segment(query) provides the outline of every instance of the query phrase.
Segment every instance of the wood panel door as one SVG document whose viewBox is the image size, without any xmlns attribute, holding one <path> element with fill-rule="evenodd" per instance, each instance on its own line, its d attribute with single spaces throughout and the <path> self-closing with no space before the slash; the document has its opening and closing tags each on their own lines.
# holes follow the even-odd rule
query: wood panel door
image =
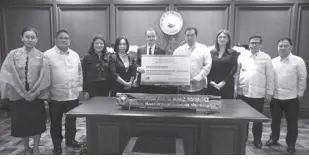
<svg viewBox="0 0 309 159">
<path fill-rule="evenodd" d="M 278 56 L 277 49 L 277 41 L 282 37 L 289 37 L 291 29 L 292 5 L 249 5 L 251 6 L 245 5 L 236 5 L 235 24 L 235 43 L 245 44 L 249 44 L 249 37 L 253 35 L 261 35 L 264 41 L 262 47 L 262 51 L 268 53 L 272 58 Z"/>
<path fill-rule="evenodd" d="M 59 29 L 65 29 L 70 33 L 71 44 L 70 48 L 78 53 L 82 57 L 87 53 L 91 45 L 92 40 L 94 36 L 99 33 L 103 35 L 107 43 L 109 43 L 109 5 L 96 5 L 92 6 L 73 5 L 75 6 L 67 5 L 58 5 L 59 25 Z"/>
<path fill-rule="evenodd" d="M 143 7 L 133 5 L 129 6 L 121 4 L 118 5 L 116 4 L 115 14 L 116 18 L 115 17 L 116 23 L 116 37 L 123 36 L 127 38 L 128 38 L 130 45 L 136 45 L 140 46 L 146 44 L 146 40 L 145 33 L 146 29 L 151 27 L 155 29 L 158 35 L 157 34 L 158 37 L 157 42 L 159 46 L 164 47 L 165 40 L 163 34 L 160 29 L 159 22 L 160 24 L 160 18 L 164 11 L 167 6 L 168 5 L 153 5 L 149 4 L 147 5 L 143 5 Z"/>
<path fill-rule="evenodd" d="M 296 44 L 293 46 L 298 48 L 298 53 L 294 53 L 297 54 L 304 59 L 305 62 L 307 67 L 307 73 L 309 70 L 309 51 L 308 53 L 309 47 L 309 41 L 308 43 L 309 35 L 309 5 L 300 5 L 299 11 L 298 28 L 298 38 Z M 300 103 L 301 103 L 301 107 L 302 111 L 300 112 L 304 112 L 304 109 L 307 114 L 308 114 L 309 110 L 309 80 L 307 75 L 307 88 L 304 94 L 304 96 Z"/>
<path fill-rule="evenodd" d="M 197 28 L 199 32 L 197 38 L 199 42 L 208 46 L 210 46 L 215 45 L 216 37 L 217 32 L 222 29 L 227 29 L 228 31 L 229 25 L 228 27 L 229 21 L 229 6 L 227 5 L 198 5 L 200 6 L 192 5 L 193 6 L 188 5 L 184 6 L 182 5 L 176 6 L 178 9 L 184 20 L 184 25 L 182 30 L 179 34 L 179 36 L 177 39 L 177 43 L 180 44 L 184 42 L 185 36 L 184 32 L 187 27 L 191 27 L 192 26 Z"/>
<path fill-rule="evenodd" d="M 30 26 L 36 28 L 39 33 L 39 39 L 36 48 L 44 52 L 52 46 L 52 10 L 51 6 L 45 5 L 47 6 L 12 6 L 4 8 L 3 11 L 4 33 L 5 45 L 6 51 L 5 49 L 6 54 L 11 50 L 22 46 L 21 38 L 21 33 L 24 28 Z"/>
</svg>

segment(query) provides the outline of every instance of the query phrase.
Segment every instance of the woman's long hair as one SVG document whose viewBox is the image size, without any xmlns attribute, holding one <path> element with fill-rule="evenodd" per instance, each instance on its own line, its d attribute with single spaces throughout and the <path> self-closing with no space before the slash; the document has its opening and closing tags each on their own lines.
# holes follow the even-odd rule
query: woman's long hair
<svg viewBox="0 0 309 159">
<path fill-rule="evenodd" d="M 218 42 L 218 38 L 221 33 L 225 34 L 228 38 L 228 42 L 226 44 L 225 52 L 228 52 L 231 48 L 231 37 L 229 31 L 228 31 L 224 29 L 220 30 L 217 34 L 215 44 L 215 48 L 218 53 L 220 50 L 220 46 Z"/>
<path fill-rule="evenodd" d="M 102 35 L 101 34 L 97 34 L 93 39 L 89 50 L 88 53 L 90 54 L 94 54 L 95 52 L 94 46 L 94 42 L 98 39 L 102 40 L 104 45 L 102 52 L 101 50 L 102 54 L 102 58 L 104 58 L 107 52 L 106 43 Z"/>
<path fill-rule="evenodd" d="M 119 45 L 121 40 L 124 39 L 127 46 L 126 51 L 125 49 L 126 54 L 129 50 L 129 46 L 130 47 L 128 39 L 125 37 L 118 37 L 115 42 L 114 49 L 115 52 L 118 53 L 119 53 Z"/>
</svg>

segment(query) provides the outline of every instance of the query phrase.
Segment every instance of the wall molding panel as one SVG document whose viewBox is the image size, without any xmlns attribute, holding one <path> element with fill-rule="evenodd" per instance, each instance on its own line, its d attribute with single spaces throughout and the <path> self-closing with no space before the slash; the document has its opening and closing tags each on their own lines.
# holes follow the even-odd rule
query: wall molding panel
<svg viewBox="0 0 309 159">
<path fill-rule="evenodd" d="M 44 4 L 29 4 L 25 5 L 10 5 L 6 7 L 1 9 L 2 13 L 2 22 L 3 20 L 2 27 L 3 38 L 4 40 L 1 46 L 5 46 L 3 50 L 7 53 L 14 48 L 20 46 L 20 34 L 23 28 L 27 26 L 31 26 L 35 28 L 39 31 L 39 36 L 40 40 L 44 41 L 44 43 L 39 41 L 37 46 L 42 49 L 47 49 L 52 44 L 53 38 L 51 35 L 53 35 L 53 18 L 53 14 L 52 5 Z"/>
</svg>

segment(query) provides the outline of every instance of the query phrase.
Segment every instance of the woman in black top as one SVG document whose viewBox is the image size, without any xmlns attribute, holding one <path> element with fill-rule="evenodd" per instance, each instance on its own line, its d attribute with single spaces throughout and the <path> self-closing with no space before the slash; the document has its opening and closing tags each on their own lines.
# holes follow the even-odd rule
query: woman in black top
<svg viewBox="0 0 309 159">
<path fill-rule="evenodd" d="M 234 75 L 237 70 L 237 62 L 238 54 L 235 50 L 231 49 L 231 40 L 230 33 L 226 30 L 220 30 L 217 35 L 214 49 L 211 50 L 212 62 L 212 66 L 209 76 L 208 74 L 208 79 L 209 85 L 208 83 L 207 93 L 211 95 L 215 95 L 220 96 L 225 99 L 231 99 L 233 98 L 234 90 Z"/>
<path fill-rule="evenodd" d="M 85 91 L 85 97 L 86 99 L 90 97 L 91 98 L 95 96 L 107 96 L 109 95 L 108 74 L 108 58 L 105 41 L 102 35 L 98 34 L 93 38 L 93 39 L 89 50 L 87 55 L 85 55 L 82 61 L 83 75 L 84 82 L 83 87 L 84 93 Z"/>
<path fill-rule="evenodd" d="M 132 90 L 132 86 L 134 78 L 136 74 L 136 64 L 134 58 L 129 56 L 128 52 L 129 48 L 129 44 L 128 40 L 124 37 L 120 37 L 116 39 L 114 48 L 115 54 L 111 55 L 110 58 L 109 67 L 111 74 L 112 79 L 111 80 L 112 87 L 111 92 L 111 96 L 116 96 L 117 91 L 118 92 L 123 92 L 121 93 L 127 92 L 131 92 Z"/>
</svg>

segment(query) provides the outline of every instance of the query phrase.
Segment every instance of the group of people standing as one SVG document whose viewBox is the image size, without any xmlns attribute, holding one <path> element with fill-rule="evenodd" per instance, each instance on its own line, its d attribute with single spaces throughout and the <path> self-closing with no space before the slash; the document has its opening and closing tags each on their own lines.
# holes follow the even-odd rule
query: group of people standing
<svg viewBox="0 0 309 159">
<path fill-rule="evenodd" d="M 288 130 L 286 141 L 288 146 L 287 151 L 291 153 L 295 153 L 295 145 L 298 133 L 298 125 L 299 101 L 302 97 L 306 88 L 307 73 L 305 64 L 302 58 L 292 54 L 292 41 L 288 38 L 279 39 L 277 45 L 279 57 L 272 59 L 268 54 L 260 51 L 263 41 L 262 36 L 250 36 L 249 41 L 249 49 L 241 54 L 232 48 L 230 33 L 226 30 L 220 30 L 216 37 L 214 47 L 207 47 L 197 41 L 198 30 L 192 26 L 185 29 L 185 39 L 186 43 L 180 46 L 174 51 L 173 55 L 186 55 L 190 60 L 190 85 L 180 86 L 141 85 L 141 76 L 145 71 L 141 64 L 142 55 L 166 55 L 165 50 L 156 45 L 157 35 L 155 29 L 149 28 L 145 31 L 146 45 L 139 47 L 136 58 L 127 53 L 130 45 L 127 38 L 121 36 L 115 40 L 114 53 L 107 53 L 107 45 L 102 35 L 96 35 L 93 39 L 88 53 L 80 60 L 79 55 L 69 48 L 70 44 L 70 36 L 66 30 L 58 30 L 55 39 L 55 46 L 43 53 L 35 48 L 38 38 L 38 32 L 33 28 L 28 27 L 22 31 L 21 37 L 24 47 L 10 51 L 3 63 L 0 74 L 1 90 L 2 98 L 10 99 L 11 119 L 11 135 L 17 137 L 22 137 L 25 149 L 25 154 L 40 154 L 39 148 L 40 134 L 46 131 L 46 118 L 44 100 L 48 100 L 51 120 L 51 135 L 54 146 L 54 154 L 62 154 L 61 144 L 63 139 L 61 127 L 63 114 L 79 105 L 79 97 L 82 95 L 87 99 L 97 96 L 115 96 L 117 92 L 149 93 L 160 94 L 186 94 L 215 95 L 220 96 L 224 99 L 231 99 L 236 98 L 241 99 L 258 111 L 262 113 L 265 102 L 270 103 L 272 116 L 271 133 L 270 140 L 265 144 L 269 146 L 278 145 L 282 112 L 284 112 L 287 120 Z M 65 142 L 67 146 L 79 147 L 80 143 L 75 140 L 76 128 L 76 117 L 65 117 Z M 262 123 L 255 122 L 253 126 L 254 145 L 258 148 L 262 147 L 261 137 L 262 133 Z M 29 146 L 29 139 L 32 135 L 34 139 L 33 151 Z"/>
<path fill-rule="evenodd" d="M 69 48 L 70 44 L 70 40 L 69 33 L 65 30 L 59 30 L 56 35 L 55 46 L 43 53 L 35 48 L 38 41 L 39 35 L 36 29 L 30 27 L 23 29 L 20 38 L 24 46 L 10 51 L 2 65 L 0 74 L 1 94 L 2 99 L 9 99 L 9 105 L 11 120 L 11 135 L 15 137 L 21 137 L 24 145 L 24 155 L 35 154 L 40 154 L 39 145 L 41 134 L 46 131 L 46 122 L 45 101 L 48 101 L 51 121 L 51 126 L 50 131 L 54 147 L 53 154 L 62 154 L 62 149 L 61 145 L 63 137 L 62 134 L 62 120 L 63 114 L 79 105 L 79 96 L 82 91 L 83 81 L 82 69 L 80 59 L 78 54 Z M 65 142 L 66 146 L 77 147 L 81 146 L 81 143 L 75 140 L 76 128 L 76 118 L 67 116 L 65 119 Z M 29 145 L 29 137 L 33 137 L 34 144 L 32 149 Z"/>
</svg>

